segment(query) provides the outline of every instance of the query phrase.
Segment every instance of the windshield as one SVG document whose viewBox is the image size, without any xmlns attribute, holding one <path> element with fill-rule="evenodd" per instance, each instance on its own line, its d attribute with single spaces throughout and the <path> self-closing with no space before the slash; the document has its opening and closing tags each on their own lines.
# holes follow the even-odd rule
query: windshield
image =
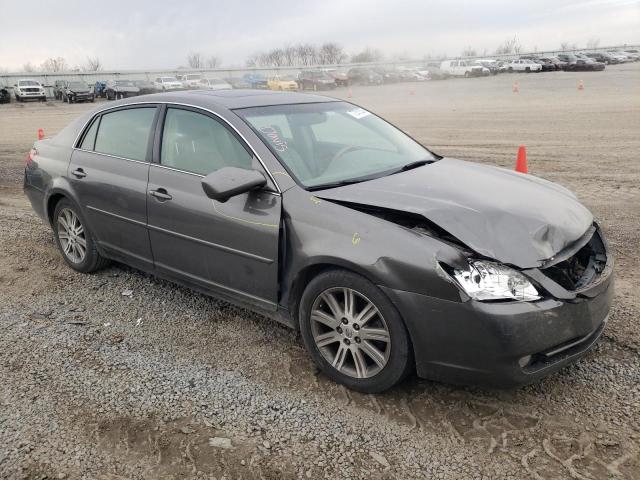
<svg viewBox="0 0 640 480">
<path fill-rule="evenodd" d="M 160 79 L 164 82 L 178 82 L 177 78 L 175 77 L 163 77 Z"/>
<path fill-rule="evenodd" d="M 37 81 L 31 80 L 22 80 L 18 82 L 19 87 L 20 86 L 40 86 L 40 85 Z"/>
<path fill-rule="evenodd" d="M 70 82 L 69 84 L 69 88 L 88 88 L 87 85 L 81 82 Z"/>
<path fill-rule="evenodd" d="M 362 181 L 396 172 L 406 165 L 424 160 L 433 161 L 436 157 L 401 131 L 380 118 L 361 108 L 345 102 L 320 103 L 270 106 L 235 110 L 256 132 L 300 183 L 307 188 L 319 188 L 335 184 Z"/>
<path fill-rule="evenodd" d="M 118 86 L 126 86 L 130 87 L 135 86 L 133 82 L 128 80 L 119 80 L 114 83 Z"/>
</svg>

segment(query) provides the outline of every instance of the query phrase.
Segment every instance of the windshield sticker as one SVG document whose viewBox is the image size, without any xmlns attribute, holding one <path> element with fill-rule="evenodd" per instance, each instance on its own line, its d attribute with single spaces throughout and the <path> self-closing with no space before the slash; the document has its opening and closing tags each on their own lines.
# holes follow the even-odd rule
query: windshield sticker
<svg viewBox="0 0 640 480">
<path fill-rule="evenodd" d="M 273 126 L 267 126 L 259 128 L 264 136 L 268 139 L 275 150 L 279 152 L 285 152 L 288 148 L 286 141 L 280 137 L 278 130 Z"/>
<path fill-rule="evenodd" d="M 371 114 L 367 111 L 361 108 L 356 109 L 345 112 L 348 114 L 357 119 L 361 119 Z"/>
</svg>

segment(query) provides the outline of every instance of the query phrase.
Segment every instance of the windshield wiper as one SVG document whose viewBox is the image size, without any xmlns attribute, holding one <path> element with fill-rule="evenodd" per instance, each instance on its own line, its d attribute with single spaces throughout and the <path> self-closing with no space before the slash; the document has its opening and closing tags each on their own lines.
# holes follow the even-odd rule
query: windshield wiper
<svg viewBox="0 0 640 480">
<path fill-rule="evenodd" d="M 325 189 L 334 188 L 347 185 L 363 182 L 371 178 L 361 178 L 359 179 L 354 179 L 344 180 L 312 186 L 307 188 L 310 191 L 322 190 Z"/>
<path fill-rule="evenodd" d="M 435 160 L 431 159 L 422 159 L 424 160 L 420 160 L 409 163 L 401 167 L 398 171 L 406 171 L 422 166 L 429 164 L 434 163 Z"/>
</svg>

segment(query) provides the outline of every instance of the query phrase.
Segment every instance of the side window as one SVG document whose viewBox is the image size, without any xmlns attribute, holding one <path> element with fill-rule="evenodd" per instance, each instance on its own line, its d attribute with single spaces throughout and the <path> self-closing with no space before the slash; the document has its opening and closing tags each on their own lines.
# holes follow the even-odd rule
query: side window
<svg viewBox="0 0 640 480">
<path fill-rule="evenodd" d="M 88 129 L 80 146 L 81 149 L 93 151 L 95 144 L 96 134 L 100 120 L 99 116 L 98 118 L 95 118 L 89 129 Z"/>
<path fill-rule="evenodd" d="M 104 114 L 101 119 L 95 142 L 95 151 L 129 159 L 141 161 L 145 161 L 147 152 L 149 137 L 156 109 L 155 107 L 145 107 L 126 109 Z"/>
<path fill-rule="evenodd" d="M 248 169 L 252 169 L 252 157 L 233 134 L 218 121 L 206 115 L 183 109 L 169 108 L 166 114 L 163 131 L 160 163 L 166 166 L 198 174 L 205 175 L 224 167 L 230 166 Z"/>
</svg>

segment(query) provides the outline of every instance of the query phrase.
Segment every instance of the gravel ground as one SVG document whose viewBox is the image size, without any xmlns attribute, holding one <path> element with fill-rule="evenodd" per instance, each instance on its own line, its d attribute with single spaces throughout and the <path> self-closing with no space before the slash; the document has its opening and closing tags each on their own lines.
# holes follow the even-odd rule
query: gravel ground
<svg viewBox="0 0 640 480">
<path fill-rule="evenodd" d="M 597 347 L 580 362 L 532 386 L 504 391 L 456 387 L 412 378 L 392 391 L 377 396 L 357 394 L 332 383 L 315 369 L 296 334 L 262 317 L 117 264 L 90 276 L 68 270 L 54 246 L 50 229 L 35 216 L 20 190 L 24 156 L 40 126 L 51 135 L 91 105 L 37 104 L 0 106 L 0 478 L 23 479 L 333 478 L 536 479 L 640 479 L 640 292 L 636 274 L 640 265 L 640 93 L 640 64 L 609 67 L 605 72 L 579 74 L 560 72 L 353 89 L 353 101 L 384 115 L 442 154 L 512 167 L 517 145 L 527 144 L 531 173 L 568 185 L 593 212 L 603 226 L 616 255 L 617 295 L 609 325 Z M 513 80 L 520 81 L 520 94 L 511 93 Z M 578 79 L 584 79 L 585 91 L 577 91 Z M 334 93 L 346 98 L 345 89 Z"/>
</svg>

